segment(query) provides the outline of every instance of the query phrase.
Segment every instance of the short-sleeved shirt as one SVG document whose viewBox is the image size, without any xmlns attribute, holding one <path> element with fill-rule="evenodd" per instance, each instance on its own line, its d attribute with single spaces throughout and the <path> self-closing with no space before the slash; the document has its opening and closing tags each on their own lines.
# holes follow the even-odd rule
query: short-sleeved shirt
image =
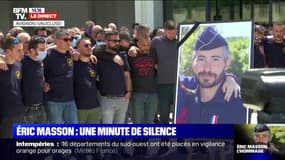
<svg viewBox="0 0 285 160">
<path fill-rule="evenodd" d="M 99 89 L 102 96 L 119 96 L 123 97 L 126 93 L 126 81 L 124 73 L 130 71 L 129 64 L 128 65 L 127 55 L 124 53 L 118 53 L 118 54 L 124 61 L 124 65 L 120 66 L 112 61 L 106 60 L 101 59 L 100 56 L 96 57 L 98 58 L 98 63 L 99 83 Z M 111 54 L 112 53 L 104 52 L 103 54 Z M 98 54 L 98 55 L 102 55 L 102 54 Z"/>
<path fill-rule="evenodd" d="M 21 88 L 22 72 L 22 66 L 21 62 L 17 62 L 13 64 L 8 64 L 8 71 L 0 70 L 0 89 L 1 87 L 0 96 L 0 119 L 7 117 L 13 116 L 14 115 L 23 114 L 25 109 L 22 100 Z"/>
<path fill-rule="evenodd" d="M 195 77 L 185 77 L 181 76 L 180 79 L 178 94 L 177 113 L 177 123 L 188 123 L 209 124 L 213 123 L 224 124 L 241 124 L 246 123 L 246 118 L 247 112 L 245 107 L 243 106 L 241 97 L 236 98 L 232 96 L 229 102 L 224 100 L 224 94 L 222 90 L 222 84 L 218 89 L 216 94 L 211 101 L 207 102 L 201 102 L 199 83 Z M 187 94 L 183 88 L 185 87 L 196 90 L 196 95 L 191 95 Z"/>
<path fill-rule="evenodd" d="M 153 40 L 152 40 L 150 48 L 150 54 L 156 56 L 156 63 L 158 64 L 157 75 L 157 83 L 160 84 L 175 84 L 176 80 L 177 69 L 178 57 L 178 49 L 177 45 L 178 41 L 176 40 L 169 40 L 165 35 L 154 38 Z"/>
<path fill-rule="evenodd" d="M 266 60 L 268 67 L 274 67 L 281 68 L 285 68 L 285 42 L 279 43 L 277 43 L 273 40 L 268 40 L 267 43 L 264 43 L 264 48 L 266 56 Z"/>
<path fill-rule="evenodd" d="M 139 54 L 135 57 L 129 57 L 129 61 L 131 70 L 131 75 L 133 87 L 133 90 L 136 92 L 147 93 L 153 93 L 157 91 L 156 76 L 155 61 L 155 57 L 151 55 L 147 54 Z"/>
<path fill-rule="evenodd" d="M 65 102 L 69 101 L 74 100 L 73 87 L 73 60 L 71 56 L 68 52 L 63 54 L 64 53 L 60 53 L 55 49 L 50 49 L 48 52 L 48 56 L 45 58 L 44 63 L 44 70 L 45 78 L 46 82 L 50 84 L 50 90 L 48 93 L 47 101 L 61 102 Z"/>
<path fill-rule="evenodd" d="M 30 58 L 31 57 L 26 56 L 23 60 L 22 63 L 23 65 L 22 70 L 23 76 L 22 81 L 22 85 L 23 101 L 25 106 L 29 106 L 37 104 L 42 104 L 43 102 L 43 95 L 44 91 L 43 90 L 44 82 L 44 78 L 43 63 L 40 61 L 35 61 Z"/>
<path fill-rule="evenodd" d="M 89 109 L 94 108 L 99 106 L 99 102 L 97 96 L 97 88 L 96 84 L 97 74 L 97 65 L 90 62 L 83 62 L 79 60 L 78 62 L 74 62 L 74 87 L 75 101 L 78 109 Z"/>
</svg>

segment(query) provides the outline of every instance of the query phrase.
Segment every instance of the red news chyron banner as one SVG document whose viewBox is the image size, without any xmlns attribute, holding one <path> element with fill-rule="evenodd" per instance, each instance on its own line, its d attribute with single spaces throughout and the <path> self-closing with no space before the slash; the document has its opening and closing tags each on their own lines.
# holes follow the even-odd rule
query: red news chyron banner
<svg viewBox="0 0 285 160">
<path fill-rule="evenodd" d="M 31 20 L 57 20 L 59 19 L 59 15 L 58 12 L 46 12 L 44 13 L 29 13 L 28 15 L 28 19 Z"/>
</svg>

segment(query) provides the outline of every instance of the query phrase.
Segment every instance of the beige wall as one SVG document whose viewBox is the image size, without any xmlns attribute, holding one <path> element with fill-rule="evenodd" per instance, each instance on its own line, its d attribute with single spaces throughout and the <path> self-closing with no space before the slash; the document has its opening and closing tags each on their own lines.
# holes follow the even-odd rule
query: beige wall
<svg viewBox="0 0 285 160">
<path fill-rule="evenodd" d="M 59 13 L 59 19 L 65 21 L 65 25 L 66 27 L 77 26 L 81 26 L 83 25 L 85 21 L 89 19 L 89 9 L 88 7 L 90 2 L 88 1 L 61 1 L 45 2 L 37 1 L 32 4 L 36 7 L 41 7 L 46 9 L 46 11 L 55 11 Z"/>
<path fill-rule="evenodd" d="M 134 1 L 128 0 L 110 1 L 106 0 L 108 1 L 93 1 L 93 5 L 92 14 L 95 15 L 94 19 L 96 23 L 97 23 L 103 26 L 103 27 L 107 25 L 107 24 L 111 22 L 115 22 L 118 26 L 120 26 L 124 25 L 130 28 L 132 24 L 133 24 L 135 19 L 134 16 Z"/>
<path fill-rule="evenodd" d="M 9 3 L 4 1 L 0 1 L 0 31 L 5 32 L 8 30 L 9 23 L 11 23 L 13 22 L 10 22 L 9 18 L 9 14 L 8 13 L 13 11 L 10 9 L 9 8 Z"/>
</svg>

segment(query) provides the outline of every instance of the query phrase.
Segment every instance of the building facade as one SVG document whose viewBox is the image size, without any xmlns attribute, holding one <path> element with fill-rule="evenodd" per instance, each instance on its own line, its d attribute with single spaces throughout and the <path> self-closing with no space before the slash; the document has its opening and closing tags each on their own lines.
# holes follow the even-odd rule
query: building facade
<svg viewBox="0 0 285 160">
<path fill-rule="evenodd" d="M 197 21 L 202 22 L 220 20 L 224 21 L 239 20 L 246 20 L 253 19 L 255 22 L 270 25 L 274 22 L 281 21 L 281 22 L 285 21 L 285 0 L 198 0 L 118 0 L 85 0 L 81 1 L 71 0 L 29 0 L 27 1 L 17 0 L 11 1 L 0 1 L 0 30 L 5 32 L 12 27 L 14 16 L 12 12 L 13 8 L 38 7 L 44 8 L 48 11 L 55 11 L 59 13 L 59 18 L 65 21 L 65 27 L 71 27 L 76 26 L 80 27 L 84 26 L 84 22 L 88 20 L 92 20 L 97 24 L 104 26 L 111 22 L 115 23 L 119 26 L 126 26 L 130 28 L 133 23 L 136 22 L 149 25 L 151 29 L 162 26 L 164 21 L 168 19 L 175 19 L 178 23 L 183 22 L 187 22 L 189 23 Z M 32 30 L 29 28 L 24 28 L 27 30 Z"/>
<path fill-rule="evenodd" d="M 202 22 L 209 21 L 221 20 L 225 21 L 238 20 L 246 20 L 253 19 L 257 23 L 261 24 L 270 25 L 275 22 L 285 22 L 285 0 L 198 0 L 200 1 L 192 0 L 170 0 L 168 1 L 164 1 L 164 19 L 174 18 L 178 22 L 189 22 L 198 21 Z"/>
</svg>

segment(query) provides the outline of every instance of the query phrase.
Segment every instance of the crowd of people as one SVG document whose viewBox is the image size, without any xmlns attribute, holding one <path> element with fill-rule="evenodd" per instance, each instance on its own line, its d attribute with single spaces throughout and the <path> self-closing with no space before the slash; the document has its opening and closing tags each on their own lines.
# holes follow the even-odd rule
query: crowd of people
<svg viewBox="0 0 285 160">
<path fill-rule="evenodd" d="M 156 113 L 160 113 L 161 123 L 168 123 L 171 110 L 174 100 L 178 54 L 177 41 L 177 27 L 174 21 L 168 20 L 163 27 L 155 29 L 151 33 L 149 27 L 145 25 L 134 23 L 131 31 L 125 26 L 118 29 L 114 23 L 109 23 L 105 28 L 91 21 L 86 21 L 84 28 L 75 27 L 67 28 L 36 28 L 33 34 L 26 32 L 22 27 L 14 27 L 6 33 L 0 32 L 1 74 L 9 79 L 2 78 L 1 88 L 6 88 L 1 97 L 3 117 L 7 116 L 10 120 L 15 119 L 9 113 L 13 107 L 16 116 L 24 116 L 25 120 L 31 123 L 47 122 L 54 123 L 124 123 L 127 112 L 132 113 L 132 118 L 135 123 L 152 123 Z M 283 67 L 284 63 L 284 23 L 275 23 L 272 28 L 273 38 L 266 38 L 264 28 L 260 25 L 255 25 L 255 30 L 253 68 L 266 67 Z M 45 111 L 48 117 L 40 116 L 41 120 L 29 114 L 39 110 Z M 95 114 L 96 120 L 89 121 Z M 10 77 L 15 72 L 15 79 Z M 19 108 L 27 111 L 21 112 Z M 128 103 L 131 98 L 133 103 Z M 13 85 L 7 85 L 8 81 Z M 19 113 L 27 113 L 25 116 Z"/>
<path fill-rule="evenodd" d="M 13 134 L 13 123 L 50 123 L 54 124 L 61 123 L 127 123 L 127 118 L 135 123 L 153 123 L 158 112 L 160 116 L 159 123 L 168 123 L 172 116 L 175 94 L 178 54 L 177 26 L 174 21 L 169 20 L 164 23 L 164 27 L 155 29 L 151 32 L 149 27 L 145 25 L 134 23 L 131 31 L 125 26 L 118 29 L 114 23 L 109 23 L 105 28 L 91 21 L 86 21 L 84 28 L 75 27 L 67 28 L 36 28 L 33 34 L 26 32 L 22 27 L 14 27 L 5 34 L 0 32 L 0 100 L 1 104 L 0 111 L 0 138 L 11 138 Z M 273 38 L 266 38 L 264 28 L 259 25 L 255 25 L 255 33 L 253 59 L 253 68 L 272 67 L 285 67 L 284 24 L 275 22 L 272 29 Z M 215 57 L 214 61 L 220 61 L 222 67 L 219 71 L 219 76 L 214 76 L 208 72 L 201 76 L 199 72 L 208 67 L 202 66 L 202 62 L 208 61 L 207 54 L 220 47 L 227 47 L 227 42 L 222 43 L 218 40 L 218 47 L 215 43 L 201 49 L 202 45 L 197 42 L 195 62 L 201 66 L 194 66 L 201 88 L 209 88 L 208 83 L 213 82 L 219 89 L 223 83 L 223 90 L 220 94 L 222 100 L 229 99 L 230 95 L 238 90 L 239 86 L 234 75 L 224 73 L 228 65 L 221 62 L 226 62 L 227 58 L 220 55 Z M 210 37 L 201 35 L 201 39 Z M 202 87 L 205 81 L 206 87 Z"/>
<path fill-rule="evenodd" d="M 277 22 L 279 23 L 274 23 L 271 29 L 267 29 L 263 26 L 259 24 L 255 25 L 254 40 L 254 49 L 252 57 L 252 63 L 251 67 L 254 68 L 263 68 L 267 67 L 272 68 L 284 68 L 285 66 L 285 43 L 284 39 L 285 33 L 284 29 L 285 25 L 282 23 Z"/>
<path fill-rule="evenodd" d="M 133 32 L 126 27 L 121 27 L 119 31 L 114 23 L 110 23 L 105 28 L 91 21 L 86 21 L 85 27 L 80 29 L 76 27 L 68 28 L 36 28 L 33 34 L 26 32 L 22 27 L 14 27 L 5 34 L 1 33 L 0 81 L 1 92 L 0 96 L 1 106 L 1 137 L 7 138 L 12 137 L 12 126 L 16 123 L 125 123 L 127 112 L 131 117 L 132 121 L 136 123 L 154 123 L 155 113 L 161 112 L 161 123 L 168 123 L 168 116 L 174 96 L 175 80 L 177 61 L 176 23 L 170 20 L 166 22 L 164 28 L 158 28 L 151 32 L 148 26 L 136 23 L 132 26 Z M 159 110 L 158 105 L 166 107 Z"/>
</svg>

